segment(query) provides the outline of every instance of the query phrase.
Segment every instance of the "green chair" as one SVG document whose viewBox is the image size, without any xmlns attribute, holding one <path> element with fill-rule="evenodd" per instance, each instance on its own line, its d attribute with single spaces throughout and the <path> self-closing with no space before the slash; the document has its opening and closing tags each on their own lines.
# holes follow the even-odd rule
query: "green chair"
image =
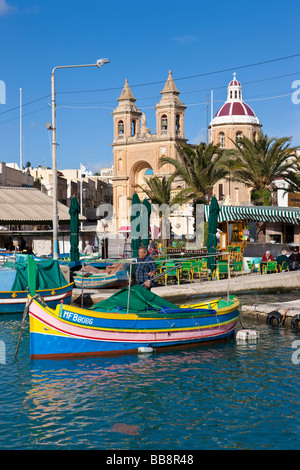
<svg viewBox="0 0 300 470">
<path fill-rule="evenodd" d="M 166 271 L 171 270 L 168 272 L 166 272 L 164 276 L 165 280 L 165 286 L 167 286 L 168 280 L 168 278 L 174 279 L 174 276 L 177 280 L 177 283 L 179 286 L 180 282 L 180 268 L 177 268 L 175 263 L 173 262 L 166 262 L 164 267 L 163 271 Z M 173 267 L 175 269 L 170 269 Z"/>
<path fill-rule="evenodd" d="M 236 278 L 238 274 L 240 272 L 241 272 L 243 277 L 243 261 L 234 261 L 234 263 L 231 271 L 232 273 L 236 273 Z"/>
<path fill-rule="evenodd" d="M 194 268 L 192 263 L 190 262 L 182 262 L 180 269 L 180 277 L 188 275 L 186 276 L 188 277 L 190 282 L 193 282 Z"/>
<path fill-rule="evenodd" d="M 278 264 L 279 268 L 279 270 L 280 272 L 285 271 L 289 271 L 289 263 L 287 261 L 283 261 L 282 264 Z"/>
<path fill-rule="evenodd" d="M 252 264 L 250 260 L 246 260 L 248 268 L 251 274 L 255 273 L 260 274 L 261 274 L 260 267 L 260 265 L 256 266 L 254 262 Z M 249 272 L 248 273 L 249 275 Z"/>
<path fill-rule="evenodd" d="M 275 261 L 268 261 L 266 265 L 263 268 L 263 272 L 266 274 L 276 272 L 274 273 L 278 273 L 277 262 Z"/>
<path fill-rule="evenodd" d="M 219 262 L 218 261 L 217 266 L 214 272 L 214 277 L 216 277 L 219 281 L 221 276 L 227 275 L 230 279 L 230 272 L 228 269 L 228 263 L 223 262 Z"/>
</svg>

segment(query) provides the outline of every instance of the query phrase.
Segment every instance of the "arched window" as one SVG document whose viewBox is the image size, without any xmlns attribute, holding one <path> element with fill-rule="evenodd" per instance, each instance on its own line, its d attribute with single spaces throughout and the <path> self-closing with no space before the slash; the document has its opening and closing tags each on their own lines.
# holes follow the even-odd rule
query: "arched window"
<svg viewBox="0 0 300 470">
<path fill-rule="evenodd" d="M 133 120 L 131 122 L 131 136 L 134 136 L 136 132 L 136 122 L 137 121 Z"/>
<path fill-rule="evenodd" d="M 124 123 L 121 119 L 118 123 L 118 134 L 120 135 L 124 134 Z"/>
<path fill-rule="evenodd" d="M 238 131 L 236 134 L 236 141 L 242 138 L 243 136 L 242 132 Z"/>
<path fill-rule="evenodd" d="M 162 134 L 166 134 L 167 132 L 168 124 L 168 120 L 166 115 L 163 115 L 161 118 L 161 126 Z"/>
<path fill-rule="evenodd" d="M 175 129 L 178 134 L 180 131 L 180 115 L 177 114 L 176 116 L 175 125 Z"/>
<path fill-rule="evenodd" d="M 235 99 L 237 99 L 237 90 L 235 90 Z"/>
<path fill-rule="evenodd" d="M 219 136 L 220 144 L 221 148 L 225 148 L 225 135 L 223 132 L 219 134 Z"/>
</svg>

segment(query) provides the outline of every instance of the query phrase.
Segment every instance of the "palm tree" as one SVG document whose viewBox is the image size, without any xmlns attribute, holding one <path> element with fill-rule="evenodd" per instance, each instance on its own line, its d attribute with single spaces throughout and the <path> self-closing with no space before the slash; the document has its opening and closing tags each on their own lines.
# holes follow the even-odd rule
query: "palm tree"
<svg viewBox="0 0 300 470">
<path fill-rule="evenodd" d="M 274 183 L 277 178 L 285 178 L 285 176 L 296 169 L 296 152 L 299 147 L 290 147 L 291 138 L 285 137 L 279 138 L 269 137 L 263 133 L 259 133 L 257 138 L 253 141 L 244 136 L 235 142 L 235 149 L 225 151 L 223 158 L 225 161 L 229 158 L 232 164 L 232 176 L 234 180 L 245 183 L 247 186 L 252 188 L 251 197 L 251 201 L 256 205 L 271 205 L 272 199 L 272 192 L 275 188 Z"/>
<path fill-rule="evenodd" d="M 172 197 L 171 192 L 171 187 L 176 175 L 172 175 L 171 177 L 167 178 L 164 176 L 160 178 L 156 176 L 145 180 L 146 182 L 146 187 L 138 185 L 139 188 L 145 192 L 152 204 L 160 206 L 159 214 L 162 238 L 163 245 L 164 244 L 166 237 L 167 230 L 171 231 L 171 225 L 168 218 L 169 212 L 169 208 L 173 208 L 171 207 L 178 202 L 177 197 Z"/>
<path fill-rule="evenodd" d="M 197 147 L 193 147 L 187 144 L 180 144 L 177 146 L 178 158 L 164 157 L 160 158 L 160 165 L 170 164 L 174 166 L 175 170 L 174 175 L 179 177 L 185 182 L 185 188 L 180 191 L 177 195 L 177 200 L 183 203 L 191 200 L 194 204 L 201 203 L 206 204 L 212 191 L 213 186 L 221 179 L 227 175 L 228 171 L 224 168 L 217 166 L 223 152 L 219 149 L 220 145 L 207 144 L 202 142 Z"/>
</svg>

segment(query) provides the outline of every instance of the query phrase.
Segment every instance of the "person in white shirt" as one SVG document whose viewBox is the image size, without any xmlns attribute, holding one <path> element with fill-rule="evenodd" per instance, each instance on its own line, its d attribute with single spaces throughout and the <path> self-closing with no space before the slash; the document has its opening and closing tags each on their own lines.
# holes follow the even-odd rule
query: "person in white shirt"
<svg viewBox="0 0 300 470">
<path fill-rule="evenodd" d="M 88 240 L 86 240 L 85 243 L 85 247 L 83 251 L 83 254 L 91 254 L 93 253 L 93 249 L 91 245 L 90 245 Z"/>
</svg>

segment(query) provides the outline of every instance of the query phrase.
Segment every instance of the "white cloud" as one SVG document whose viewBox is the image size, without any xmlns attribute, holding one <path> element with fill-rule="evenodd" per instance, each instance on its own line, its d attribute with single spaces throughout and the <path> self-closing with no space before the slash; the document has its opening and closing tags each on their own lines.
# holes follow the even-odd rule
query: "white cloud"
<svg viewBox="0 0 300 470">
<path fill-rule="evenodd" d="M 181 35 L 183 36 L 172 37 L 171 40 L 172 40 L 178 43 L 178 44 L 187 45 L 198 41 L 198 37 L 193 35 Z"/>
<path fill-rule="evenodd" d="M 15 7 L 14 7 L 9 4 L 8 4 L 6 0 L 0 0 L 0 16 L 3 16 L 8 14 L 14 11 L 15 11 Z"/>
</svg>

